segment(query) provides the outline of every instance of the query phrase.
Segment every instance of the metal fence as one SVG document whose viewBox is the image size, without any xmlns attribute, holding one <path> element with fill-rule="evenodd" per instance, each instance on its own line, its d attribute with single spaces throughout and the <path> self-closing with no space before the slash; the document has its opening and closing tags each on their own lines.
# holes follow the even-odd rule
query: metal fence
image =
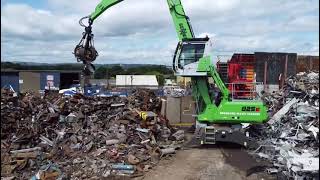
<svg viewBox="0 0 320 180">
<path fill-rule="evenodd" d="M 226 83 L 226 85 L 230 91 L 232 99 L 249 99 L 253 100 L 254 99 L 258 99 L 260 98 L 256 88 L 257 85 L 263 85 L 263 83 L 261 82 L 239 82 L 237 83 Z M 252 86 L 247 91 L 246 88 L 242 88 L 239 90 L 238 86 Z M 231 86 L 231 91 L 230 89 Z M 246 90 L 243 90 L 244 89 Z"/>
</svg>

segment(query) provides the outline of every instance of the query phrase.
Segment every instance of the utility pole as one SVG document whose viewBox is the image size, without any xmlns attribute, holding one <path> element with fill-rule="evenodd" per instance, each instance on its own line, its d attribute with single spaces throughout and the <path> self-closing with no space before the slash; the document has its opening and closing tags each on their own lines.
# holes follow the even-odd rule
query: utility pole
<svg viewBox="0 0 320 180">
<path fill-rule="evenodd" d="M 133 88 L 133 75 L 130 75 L 131 81 L 131 91 Z"/>
</svg>

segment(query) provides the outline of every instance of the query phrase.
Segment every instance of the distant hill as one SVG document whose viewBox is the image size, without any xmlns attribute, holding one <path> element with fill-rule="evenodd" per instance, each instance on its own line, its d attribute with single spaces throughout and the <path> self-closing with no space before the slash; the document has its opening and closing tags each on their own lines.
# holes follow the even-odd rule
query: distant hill
<svg viewBox="0 0 320 180">
<path fill-rule="evenodd" d="M 79 63 L 45 63 L 29 62 L 3 61 L 1 63 L 1 68 L 4 69 L 8 69 L 27 70 L 75 70 L 82 69 L 83 64 Z M 149 64 L 94 64 L 96 68 L 98 68 L 102 66 L 107 67 L 121 66 L 124 69 L 135 68 L 153 66 L 163 66 L 165 65 Z"/>
<path fill-rule="evenodd" d="M 50 66 L 54 67 L 66 65 L 77 66 L 82 66 L 82 64 L 80 63 L 44 63 L 32 62 L 28 62 L 10 61 L 1 61 L 1 65 L 8 66 L 14 65 L 27 66 Z M 144 66 L 148 66 L 163 65 L 161 64 L 95 64 L 94 63 L 95 67 L 99 68 L 101 66 L 106 66 L 111 67 L 116 66 L 120 66 L 125 69 L 130 68 L 132 68 Z"/>
<path fill-rule="evenodd" d="M 173 72 L 171 68 L 163 65 L 145 64 L 95 64 L 96 70 L 94 74 L 94 78 L 99 79 L 108 79 L 112 77 L 116 77 L 116 75 L 126 74 L 141 75 L 156 75 L 157 78 L 160 85 L 163 85 L 164 79 L 169 77 L 173 78 Z M 22 70 L 47 71 L 53 70 L 60 71 L 81 71 L 83 68 L 83 64 L 79 63 L 61 63 L 53 64 L 45 63 L 23 62 L 1 62 L 1 71 L 10 70 L 18 70 L 24 71 Z"/>
</svg>

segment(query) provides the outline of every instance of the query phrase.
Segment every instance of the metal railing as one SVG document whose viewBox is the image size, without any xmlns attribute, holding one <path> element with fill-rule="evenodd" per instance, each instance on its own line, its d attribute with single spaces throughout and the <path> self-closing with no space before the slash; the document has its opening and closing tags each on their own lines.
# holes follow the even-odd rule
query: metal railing
<svg viewBox="0 0 320 180">
<path fill-rule="evenodd" d="M 249 100 L 258 99 L 260 98 L 256 88 L 257 85 L 263 85 L 263 83 L 261 82 L 239 82 L 237 83 L 225 83 L 228 88 L 230 91 L 230 92 L 232 99 L 247 99 Z M 252 87 L 247 90 L 243 90 L 244 88 L 240 88 L 242 90 L 240 90 L 239 91 L 239 86 L 242 86 L 240 85 L 245 86 L 250 86 Z M 231 86 L 231 91 L 230 89 Z"/>
</svg>

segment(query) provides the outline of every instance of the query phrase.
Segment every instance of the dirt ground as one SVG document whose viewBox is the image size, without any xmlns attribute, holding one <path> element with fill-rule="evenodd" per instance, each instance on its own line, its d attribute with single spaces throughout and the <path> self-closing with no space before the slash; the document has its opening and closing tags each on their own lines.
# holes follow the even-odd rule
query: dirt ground
<svg viewBox="0 0 320 180">
<path fill-rule="evenodd" d="M 259 168 L 263 168 L 265 164 L 260 162 L 256 162 L 252 157 L 247 154 L 247 152 L 238 148 L 234 148 L 219 146 L 208 146 L 206 147 L 185 147 L 177 152 L 174 156 L 162 159 L 156 167 L 151 170 L 143 177 L 135 178 L 138 180 L 205 180 L 254 180 L 261 179 L 266 180 L 277 179 L 262 172 L 254 173 L 253 172 L 259 171 Z"/>
</svg>

